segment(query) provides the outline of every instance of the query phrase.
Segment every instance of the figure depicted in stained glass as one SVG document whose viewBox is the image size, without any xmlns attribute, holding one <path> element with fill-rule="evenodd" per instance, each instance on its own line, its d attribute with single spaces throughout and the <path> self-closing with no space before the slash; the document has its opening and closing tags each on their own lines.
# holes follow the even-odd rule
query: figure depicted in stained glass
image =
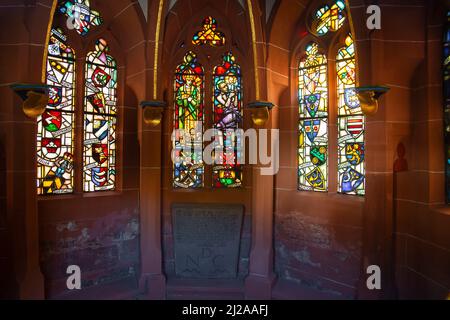
<svg viewBox="0 0 450 320">
<path fill-rule="evenodd" d="M 238 162 L 238 150 L 240 146 L 239 138 L 234 131 L 242 127 L 242 95 L 241 72 L 240 66 L 235 61 L 235 57 L 230 53 L 226 53 L 223 58 L 222 64 L 218 66 L 214 69 L 213 82 L 214 87 L 213 106 L 215 136 L 220 138 L 215 140 L 215 162 L 213 170 L 213 184 L 215 188 L 228 187 L 240 187 L 242 183 L 242 177 L 241 166 Z"/>
<path fill-rule="evenodd" d="M 74 144 L 73 140 L 74 120 L 75 63 L 74 50 L 67 45 L 67 37 L 60 28 L 53 28 L 51 32 L 48 47 L 47 72 L 47 83 L 50 87 L 47 108 L 43 115 L 38 118 L 37 151 L 37 186 L 39 195 L 60 194 L 73 193 L 73 154 Z"/>
<path fill-rule="evenodd" d="M 84 131 L 84 191 L 89 192 L 111 190 L 115 190 L 116 170 L 116 141 L 117 109 L 117 67 L 114 58 L 108 54 L 109 50 L 107 42 L 103 39 L 99 39 L 96 44 L 96 50 L 88 54 L 86 63 L 85 84 Z"/>
<path fill-rule="evenodd" d="M 444 60 L 443 64 L 444 76 L 444 108 L 445 130 L 446 154 L 446 193 L 447 203 L 450 203 L 450 10 L 447 14 L 447 22 L 446 29 L 444 33 L 444 50 L 443 54 Z"/>
<path fill-rule="evenodd" d="M 85 36 L 89 31 L 92 26 L 97 26 L 101 25 L 103 21 L 100 15 L 97 11 L 91 10 L 89 0 L 59 0 L 59 11 L 64 14 L 70 19 L 69 23 L 70 22 L 79 34 Z"/>
<path fill-rule="evenodd" d="M 203 26 L 202 30 L 198 32 L 193 36 L 192 43 L 195 45 L 204 45 L 206 44 L 215 47 L 221 46 L 225 45 L 226 40 L 225 35 L 221 32 L 217 30 L 217 22 L 215 18 L 208 16 L 203 21 Z"/>
<path fill-rule="evenodd" d="M 324 35 L 331 31 L 333 32 L 339 30 L 343 25 L 345 21 L 345 0 L 337 0 L 330 8 L 327 4 L 316 11 L 314 22 L 313 20 L 313 30 L 319 35 Z"/>
<path fill-rule="evenodd" d="M 218 80 L 221 76 L 216 76 L 214 83 L 216 87 L 215 95 L 215 121 L 216 127 L 222 129 L 231 128 L 235 128 L 237 124 L 241 121 L 242 116 L 240 110 L 240 92 L 237 92 L 238 78 L 234 76 L 227 76 L 222 79 Z"/>
<path fill-rule="evenodd" d="M 179 128 L 184 129 L 185 127 L 189 127 L 188 121 L 197 121 L 197 109 L 201 100 L 201 93 L 199 89 L 198 83 L 198 78 L 194 75 L 187 74 L 182 76 L 183 83 L 178 89 L 176 93 L 176 102 L 178 106 L 179 110 Z"/>
<path fill-rule="evenodd" d="M 299 189 L 306 191 L 316 191 L 323 192 L 327 191 L 328 157 L 328 95 L 327 72 L 327 60 L 325 56 L 319 52 L 319 46 L 315 43 L 311 43 L 306 46 L 306 54 L 305 58 L 301 60 L 299 68 L 299 105 L 300 109 L 298 163 L 299 167 Z"/>
<path fill-rule="evenodd" d="M 365 118 L 361 111 L 360 104 L 355 91 L 356 80 L 355 53 L 353 39 L 350 33 L 345 40 L 346 46 L 339 50 L 336 63 L 337 71 L 338 114 L 338 148 L 339 152 L 338 161 L 339 187 L 339 192 L 347 194 L 360 195 L 365 195 L 365 170 L 364 166 L 365 152 L 364 138 Z"/>
<path fill-rule="evenodd" d="M 195 53 L 189 51 L 185 56 L 182 64 L 178 66 L 175 73 L 174 90 L 175 111 L 174 120 L 174 129 L 177 130 L 173 148 L 174 172 L 174 187 L 179 188 L 198 188 L 203 186 L 204 167 L 202 154 L 203 150 L 202 127 L 204 119 L 203 111 L 204 79 L 204 73 L 203 68 L 198 62 Z"/>
</svg>

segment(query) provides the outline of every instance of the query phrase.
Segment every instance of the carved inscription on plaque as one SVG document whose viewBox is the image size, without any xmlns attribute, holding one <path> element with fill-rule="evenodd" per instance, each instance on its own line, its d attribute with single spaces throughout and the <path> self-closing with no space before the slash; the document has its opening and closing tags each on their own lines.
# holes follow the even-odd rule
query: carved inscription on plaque
<svg viewBox="0 0 450 320">
<path fill-rule="evenodd" d="M 173 206 L 173 223 L 174 239 L 175 261 L 175 269 L 177 277 L 192 278 L 212 279 L 223 278 L 235 278 L 237 273 L 241 228 L 242 228 L 243 210 L 243 206 L 237 205 L 217 205 L 177 204 Z"/>
</svg>

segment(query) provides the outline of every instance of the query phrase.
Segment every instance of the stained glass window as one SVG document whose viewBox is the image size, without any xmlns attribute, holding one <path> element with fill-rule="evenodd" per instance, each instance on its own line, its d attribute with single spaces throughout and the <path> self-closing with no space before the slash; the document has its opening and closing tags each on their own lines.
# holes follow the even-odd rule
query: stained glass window
<svg viewBox="0 0 450 320">
<path fill-rule="evenodd" d="M 74 129 L 74 105 L 75 83 L 75 54 L 73 49 L 67 45 L 67 37 L 59 27 L 51 30 L 50 40 L 48 46 L 48 56 L 46 70 L 46 83 L 50 86 L 49 99 L 46 110 L 42 116 L 38 118 L 37 151 L 37 192 L 40 195 L 73 193 L 73 157 L 74 143 L 73 139 Z"/>
<path fill-rule="evenodd" d="M 85 80 L 84 119 L 84 191 L 89 192 L 111 190 L 115 189 L 116 167 L 116 137 L 117 115 L 117 70 L 116 61 L 108 54 L 109 48 L 105 39 L 99 39 L 96 44 L 96 50 L 88 54 L 86 61 Z"/>
<path fill-rule="evenodd" d="M 338 166 L 339 184 L 338 189 L 340 193 L 356 195 L 365 195 L 365 146 L 364 142 L 365 118 L 361 111 L 360 104 L 355 91 L 356 80 L 355 51 L 353 39 L 350 33 L 345 40 L 345 46 L 338 51 L 336 66 L 337 66 L 337 82 L 338 104 Z"/>
<path fill-rule="evenodd" d="M 447 202 L 450 203 L 450 10 L 447 14 L 447 23 L 444 35 L 444 61 L 443 65 L 444 73 L 444 104 L 445 131 L 446 153 L 446 194 Z"/>
<path fill-rule="evenodd" d="M 214 71 L 213 80 L 214 91 L 213 94 L 213 108 L 215 136 L 218 139 L 214 141 L 215 158 L 215 162 L 213 170 L 213 185 L 215 188 L 232 187 L 240 187 L 242 183 L 242 175 L 241 166 L 238 160 L 240 157 L 241 143 L 239 134 L 236 134 L 236 130 L 242 127 L 242 94 L 241 71 L 240 67 L 235 61 L 235 57 L 230 53 L 225 54 L 221 65 L 215 67 Z"/>
<path fill-rule="evenodd" d="M 183 62 L 177 68 L 175 72 L 174 89 L 174 127 L 176 134 L 173 145 L 173 153 L 172 155 L 174 163 L 173 174 L 173 183 L 175 188 L 198 188 L 203 187 L 204 181 L 204 167 L 202 154 L 203 150 L 203 141 L 202 137 L 204 117 L 204 69 L 198 61 L 195 53 L 189 51 L 184 57 Z"/>
<path fill-rule="evenodd" d="M 317 10 L 314 21 L 313 26 L 314 31 L 319 35 L 324 35 L 331 31 L 336 31 L 340 29 L 343 25 L 345 21 L 345 0 L 338 0 L 330 7 L 326 5 Z"/>
<path fill-rule="evenodd" d="M 89 0 L 59 0 L 59 11 L 64 14 L 70 19 L 71 24 L 80 35 L 86 35 L 89 31 L 92 26 L 97 26 L 101 25 L 103 21 L 100 15 L 97 11 L 91 10 Z"/>
<path fill-rule="evenodd" d="M 326 56 L 320 53 L 317 43 L 310 43 L 306 48 L 306 57 L 300 62 L 299 71 L 299 103 L 300 109 L 298 154 L 299 186 L 299 190 L 310 191 L 327 192 L 328 158 L 328 103 L 327 62 Z"/>
<path fill-rule="evenodd" d="M 202 30 L 198 32 L 193 36 L 192 43 L 195 45 L 203 45 L 207 44 L 211 46 L 216 47 L 225 45 L 226 40 L 225 35 L 221 32 L 217 30 L 217 22 L 215 18 L 208 16 L 203 21 Z"/>
</svg>

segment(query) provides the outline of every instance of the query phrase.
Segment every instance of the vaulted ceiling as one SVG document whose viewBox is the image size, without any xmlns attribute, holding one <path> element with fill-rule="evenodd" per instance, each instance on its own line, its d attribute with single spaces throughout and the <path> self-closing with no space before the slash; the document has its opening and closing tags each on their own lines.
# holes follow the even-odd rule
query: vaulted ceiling
<svg viewBox="0 0 450 320">
<path fill-rule="evenodd" d="M 276 1 L 277 0 L 265 0 L 266 2 L 266 16 L 268 20 L 270 16 L 270 15 Z M 148 0 L 139 0 L 139 3 L 143 11 L 145 17 L 147 18 L 147 12 Z M 169 11 L 175 5 L 178 0 L 170 0 L 169 5 Z M 244 9 L 245 7 L 245 5 L 244 0 L 238 0 L 238 1 Z"/>
</svg>

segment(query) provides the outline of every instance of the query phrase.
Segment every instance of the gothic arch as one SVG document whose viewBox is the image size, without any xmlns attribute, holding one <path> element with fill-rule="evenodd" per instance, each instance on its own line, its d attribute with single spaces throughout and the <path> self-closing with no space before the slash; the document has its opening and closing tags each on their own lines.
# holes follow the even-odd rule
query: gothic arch
<svg viewBox="0 0 450 320">
<path fill-rule="evenodd" d="M 139 221 L 139 154 L 137 118 L 139 110 L 138 100 L 144 100 L 146 75 L 143 71 L 146 61 L 146 50 L 145 35 L 146 23 L 138 3 L 134 1 L 102 1 L 90 0 L 91 8 L 99 12 L 104 20 L 101 26 L 93 27 L 85 37 L 81 36 L 73 30 L 66 30 L 66 34 L 77 51 L 76 108 L 75 150 L 77 167 L 74 180 L 83 185 L 83 141 L 85 137 L 83 133 L 84 113 L 84 86 L 86 58 L 89 53 L 95 50 L 96 41 L 101 38 L 106 40 L 110 49 L 109 54 L 116 60 L 118 73 L 116 146 L 118 150 L 116 157 L 115 166 L 117 170 L 116 189 L 102 194 L 96 193 L 86 194 L 79 190 L 63 197 L 38 198 L 38 212 L 40 219 L 39 230 L 51 229 L 57 221 L 69 221 L 80 214 L 85 221 L 98 220 L 89 227 L 90 233 L 101 239 L 105 239 L 104 245 L 108 246 L 107 228 L 115 228 L 111 223 L 130 225 Z M 61 279 L 62 275 L 58 270 L 72 258 L 60 255 L 62 249 L 46 233 L 41 232 L 39 242 L 41 246 L 41 268 L 46 278 L 46 295 L 51 298 L 64 292 L 65 288 Z M 84 247 L 83 243 L 77 243 L 81 251 L 74 252 L 75 257 L 82 264 L 86 263 L 87 284 L 96 282 L 103 271 L 99 268 L 92 266 L 80 256 Z M 138 238 L 134 238 L 137 247 L 128 254 L 126 265 L 136 270 L 139 264 Z M 123 262 L 110 260 L 112 268 L 119 272 Z M 65 19 L 59 15 L 57 22 L 64 23 Z M 58 265 L 52 265 L 53 258 L 58 261 Z M 53 248 L 51 252 L 46 252 L 44 248 Z M 119 212 L 113 208 L 121 208 Z M 61 208 L 65 208 L 61 213 Z"/>
</svg>

